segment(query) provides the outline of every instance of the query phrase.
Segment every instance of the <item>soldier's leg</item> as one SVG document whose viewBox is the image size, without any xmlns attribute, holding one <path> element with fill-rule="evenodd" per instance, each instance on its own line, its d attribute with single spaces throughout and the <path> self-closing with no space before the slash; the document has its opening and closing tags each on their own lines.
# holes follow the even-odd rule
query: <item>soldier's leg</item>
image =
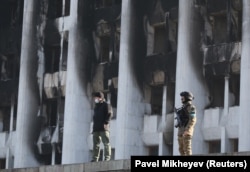
<svg viewBox="0 0 250 172">
<path fill-rule="evenodd" d="M 183 137 L 182 136 L 178 136 L 178 140 L 179 150 L 180 155 L 185 155 L 184 149 L 183 145 L 184 147 L 183 141 Z"/>
<path fill-rule="evenodd" d="M 103 131 L 105 132 L 101 132 L 101 135 L 102 141 L 104 145 L 104 157 L 105 159 L 103 160 L 108 161 L 109 161 L 111 157 L 111 151 L 110 136 L 110 132 L 108 131 Z"/>
<path fill-rule="evenodd" d="M 99 132 L 93 132 L 93 152 L 92 161 L 96 161 L 96 163 L 99 159 L 100 151 L 100 146 L 101 138 Z"/>
<path fill-rule="evenodd" d="M 192 136 L 185 136 L 183 137 L 184 141 L 183 140 L 184 144 L 184 149 L 185 155 L 192 155 L 192 146 L 191 148 L 192 140 Z"/>
</svg>

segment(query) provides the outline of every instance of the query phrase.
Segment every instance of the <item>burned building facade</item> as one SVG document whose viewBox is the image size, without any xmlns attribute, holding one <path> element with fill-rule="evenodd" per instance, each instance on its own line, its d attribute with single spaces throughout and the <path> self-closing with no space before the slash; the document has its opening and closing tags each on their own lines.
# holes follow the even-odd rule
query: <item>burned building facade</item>
<svg viewBox="0 0 250 172">
<path fill-rule="evenodd" d="M 250 2 L 245 0 L 112 0 L 6 0 L 0 2 L 0 60 L 1 66 L 0 85 L 0 165 L 2 169 L 39 166 L 44 165 L 83 163 L 91 161 L 92 147 L 92 120 L 94 104 L 91 96 L 93 91 L 103 91 L 106 99 L 113 107 L 114 115 L 111 121 L 111 133 L 112 160 L 129 159 L 131 155 L 178 155 L 177 130 L 174 126 L 175 120 L 174 108 L 181 106 L 179 93 L 184 90 L 191 91 L 195 97 L 194 102 L 197 108 L 197 121 L 193 142 L 193 154 L 200 155 L 214 153 L 225 153 L 250 151 L 250 116 L 248 112 L 250 101 L 248 94 L 250 85 L 249 71 L 250 59 L 250 41 L 249 37 L 250 23 Z"/>
</svg>

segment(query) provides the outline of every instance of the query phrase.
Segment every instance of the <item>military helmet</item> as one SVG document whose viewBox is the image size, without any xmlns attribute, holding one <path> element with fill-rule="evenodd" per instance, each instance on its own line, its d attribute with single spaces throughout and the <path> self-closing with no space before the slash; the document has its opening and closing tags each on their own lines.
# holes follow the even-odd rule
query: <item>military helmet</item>
<svg viewBox="0 0 250 172">
<path fill-rule="evenodd" d="M 187 100 L 191 101 L 195 98 L 194 97 L 192 93 L 187 91 L 184 91 L 180 93 L 180 96 L 182 96 Z"/>
</svg>

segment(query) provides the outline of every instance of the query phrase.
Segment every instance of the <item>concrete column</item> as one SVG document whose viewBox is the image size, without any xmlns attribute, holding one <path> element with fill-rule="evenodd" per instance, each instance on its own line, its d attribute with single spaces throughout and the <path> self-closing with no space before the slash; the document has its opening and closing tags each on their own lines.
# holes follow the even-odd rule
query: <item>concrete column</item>
<svg viewBox="0 0 250 172">
<path fill-rule="evenodd" d="M 167 105 L 167 86 L 165 86 L 167 85 L 163 86 L 163 90 L 162 103 L 162 120 L 163 128 L 162 128 L 164 132 L 164 128 L 166 123 L 165 119 L 166 120 Z"/>
<path fill-rule="evenodd" d="M 164 134 L 162 133 L 166 132 L 166 120 L 167 104 L 167 86 L 165 86 L 167 85 L 163 86 L 163 90 L 162 105 L 162 113 L 161 126 L 161 130 L 159 134 L 159 146 L 158 155 L 168 155 L 168 153 L 169 153 L 166 145 L 164 139 Z"/>
<path fill-rule="evenodd" d="M 240 119 L 239 120 L 239 144 L 238 151 L 250 151 L 250 141 L 249 137 L 250 129 L 250 124 L 249 126 L 250 120 L 249 110 L 250 100 L 249 92 L 250 84 L 250 79 L 249 75 L 250 69 L 250 57 L 249 59 L 250 53 L 250 17 L 249 19 L 250 13 L 250 1 L 248 0 L 244 0 L 242 1 L 243 5 L 242 4 L 243 8 L 242 31 L 242 50 L 241 61 L 241 65 L 240 96 L 240 113 L 238 114 Z"/>
<path fill-rule="evenodd" d="M 135 54 L 138 52 L 136 38 L 136 24 L 135 19 L 137 15 L 134 13 L 136 12 L 135 5 L 136 1 L 132 0 L 126 0 L 122 2 L 121 25 L 120 54 L 119 61 L 118 95 L 117 110 L 117 114 L 116 125 L 117 123 L 116 132 L 115 159 L 129 159 L 131 155 L 145 154 L 145 148 L 141 138 L 141 134 L 143 129 L 143 115 L 145 107 L 143 103 L 142 92 L 139 87 L 136 78 L 134 71 L 135 71 L 133 60 L 139 57 Z"/>
<path fill-rule="evenodd" d="M 223 115 L 226 116 L 228 115 L 229 107 L 229 76 L 225 76 L 224 80 L 225 78 L 224 91 L 224 111 Z"/>
<path fill-rule="evenodd" d="M 36 26 L 38 10 L 37 6 L 38 0 L 25 0 L 24 3 L 23 26 L 22 31 L 22 40 L 20 68 L 19 88 L 18 97 L 17 119 L 16 132 L 16 140 L 14 158 L 14 168 L 29 167 L 34 167 L 38 165 L 34 153 L 35 143 L 40 131 L 40 127 L 37 122 L 38 118 L 37 115 L 38 111 L 39 99 L 39 92 L 36 73 L 37 73 L 37 63 L 38 59 L 37 55 L 36 38 Z"/>
<path fill-rule="evenodd" d="M 62 164 L 66 164 L 86 162 L 90 162 L 90 153 L 88 145 L 87 139 L 90 133 L 89 132 L 92 117 L 91 104 L 87 90 L 86 60 L 89 54 L 90 56 L 89 49 L 90 51 L 88 37 L 91 33 L 86 32 L 87 24 L 83 25 L 84 19 L 89 18 L 86 17 L 88 9 L 88 1 L 83 1 L 75 0 L 71 1 L 70 18 L 69 22 L 71 22 L 69 25 L 69 35 L 67 69 L 67 77 L 66 86 L 65 105 L 64 122 L 63 145 Z"/>
<path fill-rule="evenodd" d="M 232 145 L 229 140 L 228 137 L 226 129 L 226 127 L 221 127 L 221 153 L 229 153 L 232 149 Z"/>
<path fill-rule="evenodd" d="M 201 72 L 202 57 L 199 51 L 200 47 L 200 35 L 202 22 L 200 16 L 198 9 L 196 9 L 195 4 L 195 0 L 179 0 L 178 29 L 178 35 L 176 73 L 176 80 L 175 107 L 181 107 L 180 92 L 185 91 L 190 91 L 193 93 L 195 98 L 193 102 L 197 109 L 197 121 L 192 142 L 193 154 L 200 153 L 205 150 L 202 143 L 202 137 L 201 128 L 203 116 L 203 110 L 202 110 L 205 106 L 206 100 L 205 96 L 206 90 L 206 84 Z M 174 156 L 179 154 L 178 147 L 178 140 L 177 133 L 178 129 L 174 128 L 173 152 Z"/>
<path fill-rule="evenodd" d="M 229 76 L 225 76 L 224 93 L 224 102 L 223 117 L 222 115 L 220 123 L 222 128 L 221 131 L 221 153 L 225 153 L 229 151 L 229 147 L 230 143 L 227 135 L 226 126 L 228 117 L 229 107 Z"/>
</svg>

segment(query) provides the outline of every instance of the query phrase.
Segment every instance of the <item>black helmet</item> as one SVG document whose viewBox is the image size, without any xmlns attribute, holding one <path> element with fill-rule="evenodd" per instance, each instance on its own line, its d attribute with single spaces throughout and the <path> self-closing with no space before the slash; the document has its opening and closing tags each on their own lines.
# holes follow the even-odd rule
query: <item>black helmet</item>
<svg viewBox="0 0 250 172">
<path fill-rule="evenodd" d="M 104 99 L 104 95 L 103 92 L 99 91 L 100 92 L 94 92 L 93 95 L 92 93 L 93 97 L 98 97 Z"/>
<path fill-rule="evenodd" d="M 190 92 L 184 91 L 180 93 L 180 97 L 181 96 L 185 97 L 186 100 L 191 101 L 195 98 L 194 97 L 192 93 Z"/>
</svg>

